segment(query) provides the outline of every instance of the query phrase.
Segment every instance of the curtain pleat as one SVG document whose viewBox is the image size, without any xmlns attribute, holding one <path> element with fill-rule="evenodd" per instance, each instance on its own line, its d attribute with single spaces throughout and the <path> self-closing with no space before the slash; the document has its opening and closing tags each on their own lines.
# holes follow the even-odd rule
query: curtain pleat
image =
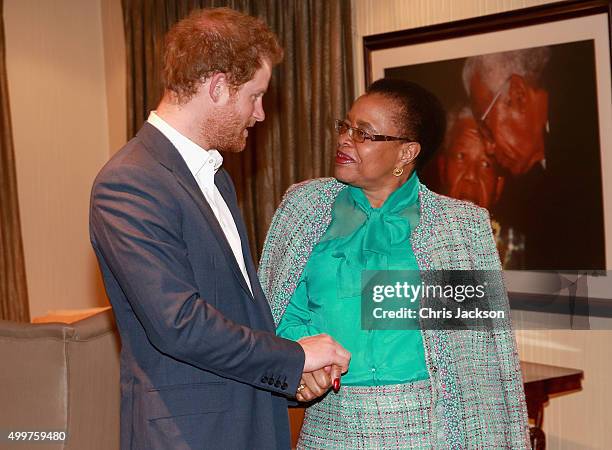
<svg viewBox="0 0 612 450">
<path fill-rule="evenodd" d="M 258 259 L 272 215 L 285 190 L 292 184 L 306 179 L 332 175 L 335 144 L 332 125 L 335 118 L 343 118 L 353 98 L 351 19 L 350 0 L 123 0 L 127 53 L 128 135 L 133 136 L 143 124 L 149 112 L 155 108 L 162 94 L 161 76 L 163 36 L 174 23 L 184 17 L 194 8 L 226 6 L 263 19 L 278 36 L 286 54 L 283 62 L 275 68 L 268 91 L 264 98 L 266 119 L 250 132 L 246 150 L 239 154 L 224 154 L 224 166 L 230 173 L 235 183 L 239 202 L 247 227 L 253 255 Z"/>
<path fill-rule="evenodd" d="M 27 292 L 26 274 L 20 222 L 16 173 L 12 136 L 6 67 L 4 26 L 3 17 L 3 2 L 0 0 L 0 138 L 0 319 L 24 322 L 29 322 L 29 306 Z"/>
</svg>

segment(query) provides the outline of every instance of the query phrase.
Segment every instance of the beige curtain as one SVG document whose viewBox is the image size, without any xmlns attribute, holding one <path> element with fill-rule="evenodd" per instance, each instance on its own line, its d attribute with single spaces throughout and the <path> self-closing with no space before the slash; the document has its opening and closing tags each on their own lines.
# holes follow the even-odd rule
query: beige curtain
<svg viewBox="0 0 612 450">
<path fill-rule="evenodd" d="M 343 118 L 353 98 L 353 86 L 350 0 L 211 0 L 205 1 L 173 0 L 161 1 L 123 0 L 124 20 L 126 35 L 128 78 L 128 134 L 134 135 L 161 97 L 160 71 L 163 36 L 172 24 L 189 13 L 193 8 L 227 6 L 261 18 L 276 32 L 285 50 L 285 59 L 274 71 L 271 83 L 264 100 L 267 116 L 265 122 L 258 124 L 250 135 L 247 149 L 241 154 L 224 154 L 224 165 L 232 175 L 248 230 L 253 254 L 258 258 L 273 213 L 287 187 L 296 182 L 311 178 L 332 175 L 334 149 L 333 118 Z"/>
<path fill-rule="evenodd" d="M 29 312 L 24 257 L 20 225 L 15 162 L 13 148 L 6 69 L 5 52 L 5 42 L 3 20 L 3 2 L 0 0 L 0 122 L 1 126 L 0 139 L 0 319 L 26 322 L 29 321 Z"/>
</svg>

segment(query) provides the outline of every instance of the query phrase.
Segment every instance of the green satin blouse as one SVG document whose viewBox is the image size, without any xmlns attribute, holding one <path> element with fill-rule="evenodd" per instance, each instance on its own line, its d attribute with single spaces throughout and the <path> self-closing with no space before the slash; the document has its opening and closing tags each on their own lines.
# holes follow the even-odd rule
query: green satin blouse
<svg viewBox="0 0 612 450">
<path fill-rule="evenodd" d="M 406 330 L 363 330 L 361 324 L 361 274 L 363 270 L 419 270 L 410 242 L 411 231 L 417 226 L 419 219 L 419 180 L 415 172 L 401 187 L 391 194 L 381 208 L 372 208 L 362 189 L 350 186 L 338 195 L 332 208 L 332 220 L 322 239 L 314 248 L 296 289 L 277 330 L 277 334 L 288 339 L 297 340 L 305 336 L 326 332 L 352 353 L 352 358 L 348 373 L 343 376 L 342 384 L 365 386 L 397 384 L 428 378 L 420 329 Z"/>
</svg>

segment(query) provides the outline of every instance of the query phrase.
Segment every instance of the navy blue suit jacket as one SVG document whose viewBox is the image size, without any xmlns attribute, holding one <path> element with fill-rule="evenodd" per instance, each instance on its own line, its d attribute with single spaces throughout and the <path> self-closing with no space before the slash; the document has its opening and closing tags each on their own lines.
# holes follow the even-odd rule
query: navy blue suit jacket
<svg viewBox="0 0 612 450">
<path fill-rule="evenodd" d="M 229 175 L 222 169 L 215 175 L 215 183 L 231 211 L 242 241 L 242 249 L 254 296 L 250 291 L 220 226 L 183 159 L 167 138 L 150 124 L 145 124 L 138 134 L 107 163 L 95 180 L 92 192 L 90 215 L 90 238 L 98 259 L 121 337 L 121 448 L 142 450 L 171 449 L 269 449 L 290 447 L 286 397 L 296 392 L 304 362 L 304 353 L 298 343 L 276 337 L 269 307 L 259 283 L 249 249 L 245 227 L 238 209 L 234 188 Z"/>
</svg>

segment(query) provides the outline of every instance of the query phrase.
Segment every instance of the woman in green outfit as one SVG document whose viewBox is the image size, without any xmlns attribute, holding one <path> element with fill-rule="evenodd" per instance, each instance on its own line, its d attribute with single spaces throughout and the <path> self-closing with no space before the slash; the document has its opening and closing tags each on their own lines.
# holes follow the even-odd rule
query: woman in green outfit
<svg viewBox="0 0 612 450">
<path fill-rule="evenodd" d="M 361 329 L 361 273 L 366 270 L 426 271 L 431 270 L 501 270 L 486 211 L 474 205 L 435 194 L 420 183 L 415 169 L 423 164 L 441 143 L 444 131 L 444 113 L 436 97 L 416 84 L 383 78 L 371 85 L 366 94 L 356 99 L 345 120 L 335 121 L 338 137 L 335 178 L 312 180 L 290 187 L 272 221 L 260 265 L 260 276 L 281 336 L 294 340 L 321 333 L 330 334 L 352 353 L 351 367 L 342 378 L 342 388 L 307 409 L 298 448 L 528 448 L 526 409 L 514 337 L 510 326 L 480 330 L 420 329 L 417 318 L 415 329 L 391 330 Z M 507 310 L 506 292 L 501 284 L 497 301 Z"/>
</svg>

